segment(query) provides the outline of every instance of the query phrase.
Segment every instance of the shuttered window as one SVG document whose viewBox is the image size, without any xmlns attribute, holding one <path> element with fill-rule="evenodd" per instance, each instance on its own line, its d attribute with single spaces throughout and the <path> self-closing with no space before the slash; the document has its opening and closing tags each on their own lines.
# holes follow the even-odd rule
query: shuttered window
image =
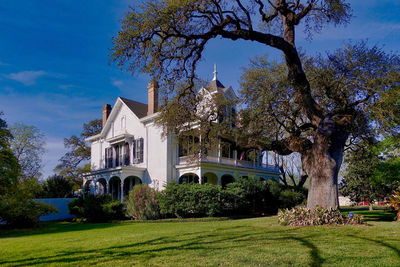
<svg viewBox="0 0 400 267">
<path fill-rule="evenodd" d="M 139 138 L 139 139 L 134 140 L 133 151 L 134 160 L 132 161 L 135 163 L 142 163 L 144 159 L 144 140 L 143 138 Z"/>
</svg>

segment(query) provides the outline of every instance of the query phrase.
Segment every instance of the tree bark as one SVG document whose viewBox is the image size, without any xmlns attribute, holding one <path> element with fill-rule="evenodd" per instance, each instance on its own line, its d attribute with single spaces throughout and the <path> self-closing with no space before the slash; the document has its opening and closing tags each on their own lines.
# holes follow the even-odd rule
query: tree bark
<svg viewBox="0 0 400 267">
<path fill-rule="evenodd" d="M 342 162 L 345 143 L 348 136 L 348 133 L 335 124 L 333 120 L 328 115 L 321 123 L 314 138 L 314 143 L 312 148 L 304 156 L 304 166 L 310 180 L 310 185 L 307 202 L 307 207 L 313 209 L 318 206 L 327 208 L 330 207 L 337 208 L 339 207 L 338 194 L 338 175 Z"/>
</svg>

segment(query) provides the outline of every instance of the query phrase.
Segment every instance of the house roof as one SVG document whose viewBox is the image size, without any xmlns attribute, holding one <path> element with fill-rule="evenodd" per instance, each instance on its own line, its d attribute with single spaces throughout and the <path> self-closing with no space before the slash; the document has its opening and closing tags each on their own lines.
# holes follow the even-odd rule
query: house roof
<svg viewBox="0 0 400 267">
<path fill-rule="evenodd" d="M 216 91 L 221 93 L 225 93 L 225 91 L 230 87 L 226 87 L 217 79 L 213 79 L 206 87 L 206 89 L 210 92 L 214 92 Z"/>
<path fill-rule="evenodd" d="M 120 98 L 133 113 L 140 119 L 146 116 L 147 116 L 148 106 L 148 105 L 143 103 L 132 100 L 126 98 L 120 97 Z"/>
</svg>

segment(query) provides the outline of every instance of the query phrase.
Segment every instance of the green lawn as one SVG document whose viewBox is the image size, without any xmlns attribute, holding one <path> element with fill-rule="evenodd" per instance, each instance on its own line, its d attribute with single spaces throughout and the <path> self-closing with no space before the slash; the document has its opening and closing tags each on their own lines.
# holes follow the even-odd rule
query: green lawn
<svg viewBox="0 0 400 267">
<path fill-rule="evenodd" d="M 0 232 L 0 266 L 17 265 L 25 266 L 44 265 L 62 266 L 67 265 L 75 266 L 81 265 L 128 266 L 137 265 L 158 266 L 274 266 L 400 266 L 400 223 L 381 221 L 368 221 L 368 225 L 358 226 L 283 227 L 278 225 L 276 216 L 260 218 L 229 220 L 196 220 L 180 222 L 174 221 L 147 223 L 124 222 L 111 224 L 80 224 L 64 222 L 42 224 L 41 228 L 31 231 Z"/>
</svg>

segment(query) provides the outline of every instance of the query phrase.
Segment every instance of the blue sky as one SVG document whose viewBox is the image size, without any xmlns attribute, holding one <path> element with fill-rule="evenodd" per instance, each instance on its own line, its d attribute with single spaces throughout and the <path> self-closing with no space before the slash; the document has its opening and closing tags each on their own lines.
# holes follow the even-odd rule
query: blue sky
<svg viewBox="0 0 400 267">
<path fill-rule="evenodd" d="M 63 0 L 14 0 L 0 2 L 0 109 L 9 125 L 18 122 L 36 126 L 46 135 L 47 152 L 44 156 L 44 176 L 50 175 L 59 158 L 64 153 L 63 138 L 80 133 L 83 123 L 101 117 L 101 106 L 105 103 L 114 104 L 118 95 L 147 103 L 147 94 L 146 87 L 149 77 L 121 72 L 115 65 L 109 65 L 108 57 L 111 39 L 119 29 L 119 21 L 127 10 L 136 1 L 120 0 Z M 345 27 L 330 27 L 315 35 L 312 41 L 305 40 L 303 32 L 298 32 L 297 45 L 309 55 L 338 48 L 347 40 L 368 40 L 370 44 L 378 44 L 388 51 L 398 51 L 400 42 L 400 1 L 396 0 L 355 0 L 351 2 L 355 18 Z M 254 43 L 241 41 L 234 42 L 217 39 L 209 43 L 197 72 L 202 78 L 211 80 L 214 62 L 218 67 L 218 77 L 226 86 L 230 85 L 237 90 L 242 68 L 248 64 L 250 58 L 267 53 L 274 57 L 278 55 L 273 49 Z"/>
</svg>

